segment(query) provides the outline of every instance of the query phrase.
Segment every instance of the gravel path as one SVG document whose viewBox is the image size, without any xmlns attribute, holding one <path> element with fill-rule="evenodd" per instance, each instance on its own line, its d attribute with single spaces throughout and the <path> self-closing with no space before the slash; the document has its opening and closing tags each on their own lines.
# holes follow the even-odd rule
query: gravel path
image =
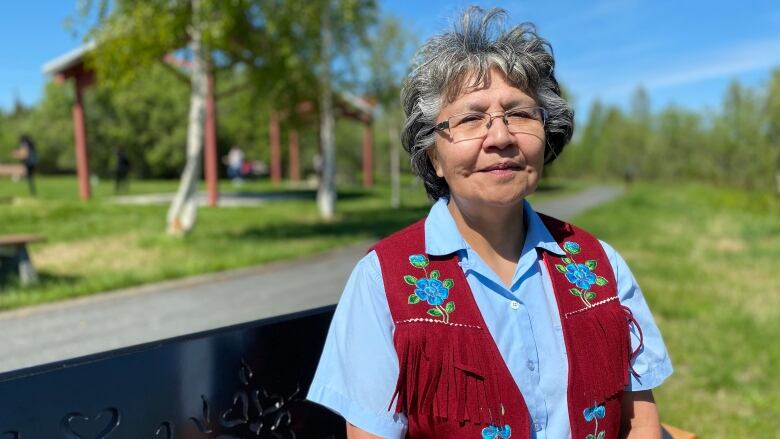
<svg viewBox="0 0 780 439">
<path fill-rule="evenodd" d="M 68 301 L 0 313 L 0 372 L 21 368 L 224 326 L 336 303 L 347 278 L 356 261 L 365 254 L 372 242 L 365 242 L 298 261 L 277 263 L 125 289 Z M 580 193 L 536 205 L 537 210 L 566 220 L 584 210 L 610 200 L 620 194 L 620 190 L 612 187 L 594 187 Z"/>
</svg>

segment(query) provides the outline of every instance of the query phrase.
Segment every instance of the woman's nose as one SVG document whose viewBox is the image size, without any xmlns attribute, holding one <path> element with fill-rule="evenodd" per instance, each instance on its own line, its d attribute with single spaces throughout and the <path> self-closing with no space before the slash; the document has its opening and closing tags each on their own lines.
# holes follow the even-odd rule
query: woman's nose
<svg viewBox="0 0 780 439">
<path fill-rule="evenodd" d="M 506 124 L 505 124 L 502 116 L 493 116 L 487 126 L 488 132 L 483 145 L 485 148 L 494 147 L 502 149 L 514 143 L 514 136 L 510 133 Z"/>
</svg>

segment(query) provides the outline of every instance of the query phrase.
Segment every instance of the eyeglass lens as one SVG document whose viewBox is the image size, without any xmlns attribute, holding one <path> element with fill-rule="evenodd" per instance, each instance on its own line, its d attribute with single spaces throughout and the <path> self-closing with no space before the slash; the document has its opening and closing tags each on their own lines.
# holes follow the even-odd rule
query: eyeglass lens
<svg viewBox="0 0 780 439">
<path fill-rule="evenodd" d="M 498 122 L 493 119 L 504 119 L 509 132 L 515 134 L 522 133 L 526 133 L 534 135 L 543 135 L 544 131 L 544 110 L 539 107 L 508 110 L 504 115 L 489 114 L 476 112 L 452 116 L 449 119 L 449 130 L 454 142 L 484 137 L 492 124 Z"/>
</svg>

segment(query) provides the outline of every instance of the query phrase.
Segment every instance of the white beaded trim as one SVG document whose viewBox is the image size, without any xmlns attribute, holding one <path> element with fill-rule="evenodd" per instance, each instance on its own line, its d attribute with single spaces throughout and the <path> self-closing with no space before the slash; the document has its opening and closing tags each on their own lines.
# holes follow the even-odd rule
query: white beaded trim
<svg viewBox="0 0 780 439">
<path fill-rule="evenodd" d="M 611 301 L 619 298 L 616 296 L 612 296 L 612 297 L 596 302 L 590 305 L 578 310 L 566 313 L 564 318 L 568 318 L 569 316 L 577 314 L 588 310 L 595 307 Z"/>
<path fill-rule="evenodd" d="M 414 323 L 420 322 L 444 324 L 449 326 L 462 327 L 477 329 L 482 329 L 480 326 L 457 323 L 443 322 L 445 321 L 428 318 L 412 318 L 398 321 L 394 321 L 395 324 Z"/>
</svg>

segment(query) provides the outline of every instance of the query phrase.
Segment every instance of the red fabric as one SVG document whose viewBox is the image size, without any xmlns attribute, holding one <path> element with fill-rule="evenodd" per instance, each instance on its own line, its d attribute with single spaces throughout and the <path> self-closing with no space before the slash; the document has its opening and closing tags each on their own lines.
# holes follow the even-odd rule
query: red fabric
<svg viewBox="0 0 780 439">
<path fill-rule="evenodd" d="M 405 413 L 409 421 L 408 438 L 480 438 L 486 425 L 511 426 L 513 438 L 529 437 L 531 432 L 528 410 L 521 393 L 487 328 L 455 254 L 440 257 L 425 254 L 424 219 L 380 241 L 375 247 L 382 271 L 388 302 L 395 326 L 394 343 L 399 359 L 399 377 L 392 401 L 396 401 L 396 411 Z M 628 336 L 628 323 L 618 300 L 612 300 L 566 317 L 570 313 L 583 309 L 583 302 L 569 292 L 571 285 L 554 267 L 561 263 L 559 256 L 543 253 L 543 258 L 551 275 L 559 309 L 569 362 L 568 400 L 573 438 L 584 437 L 594 433 L 593 423 L 586 422 L 582 411 L 597 404 L 606 404 L 606 417 L 599 420 L 599 430 L 606 430 L 606 438 L 617 437 L 620 424 L 620 398 L 627 379 L 630 344 L 624 349 Z M 608 260 L 599 242 L 584 231 L 548 217 L 542 218 L 561 246 L 566 239 L 578 242 L 583 250 L 577 259 L 597 261 L 599 274 L 608 279 L 608 284 L 598 288 L 598 301 L 616 296 L 616 283 Z M 424 301 L 411 305 L 408 298 L 416 289 L 404 280 L 404 276 L 426 277 L 435 270 L 439 271 L 439 280 L 451 279 L 454 283 L 445 302 L 455 302 L 455 308 L 447 322 L 426 313 L 431 306 Z M 408 257 L 418 254 L 425 255 L 430 262 L 425 271 L 412 266 Z"/>
<path fill-rule="evenodd" d="M 588 233 L 568 223 L 540 214 L 541 219 L 562 248 L 566 241 L 576 242 L 582 250 L 576 256 L 578 264 L 588 260 L 596 260 L 597 268 L 593 270 L 609 282 L 603 286 L 592 285 L 591 290 L 598 294 L 593 307 L 587 308 L 578 297 L 571 294 L 569 290 L 574 286 L 556 268 L 556 264 L 564 264 L 558 256 L 544 251 L 543 258 L 551 278 L 560 315 L 569 366 L 568 387 L 567 394 L 572 437 L 584 438 L 589 434 L 594 434 L 594 423 L 586 421 L 582 411 L 596 405 L 605 405 L 605 418 L 599 420 L 598 431 L 605 430 L 607 438 L 617 437 L 620 428 L 621 401 L 623 389 L 628 383 L 628 373 L 631 350 L 629 335 L 629 319 L 624 308 L 617 299 L 617 283 L 608 260 L 599 241 Z"/>
</svg>

